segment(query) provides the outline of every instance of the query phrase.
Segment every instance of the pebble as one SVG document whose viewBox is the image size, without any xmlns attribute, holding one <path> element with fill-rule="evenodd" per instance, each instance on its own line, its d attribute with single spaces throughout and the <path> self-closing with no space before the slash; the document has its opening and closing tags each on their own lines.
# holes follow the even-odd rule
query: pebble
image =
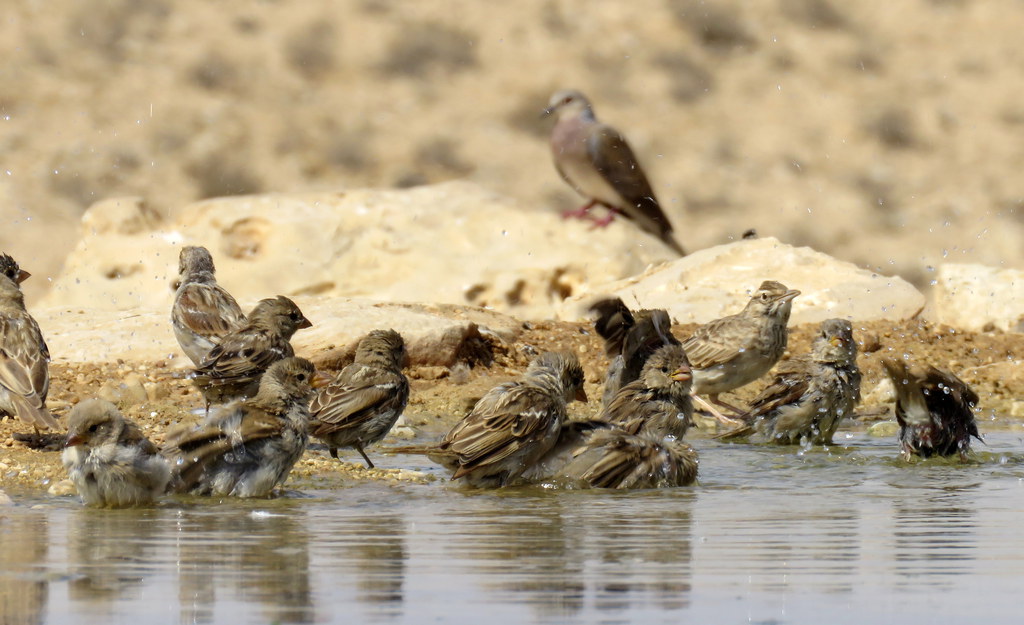
<svg viewBox="0 0 1024 625">
<path fill-rule="evenodd" d="M 70 479 L 65 479 L 54 483 L 50 486 L 47 492 L 53 496 L 65 496 L 77 494 L 77 490 Z"/>
</svg>

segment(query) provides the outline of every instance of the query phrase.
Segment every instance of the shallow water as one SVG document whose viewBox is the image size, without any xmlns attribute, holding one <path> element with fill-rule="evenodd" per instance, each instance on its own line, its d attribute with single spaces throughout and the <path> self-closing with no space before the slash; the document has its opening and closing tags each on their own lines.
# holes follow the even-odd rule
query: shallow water
<svg viewBox="0 0 1024 625">
<path fill-rule="evenodd" d="M 972 464 L 932 461 L 909 465 L 896 461 L 895 442 L 855 434 L 826 452 L 694 441 L 701 455 L 701 484 L 693 488 L 626 493 L 586 491 L 554 492 L 538 488 L 490 492 L 461 490 L 441 481 L 427 485 L 338 484 L 328 490 L 321 484 L 268 501 L 177 500 L 146 511 L 83 510 L 72 498 L 15 498 L 18 505 L 0 511 L 0 613 L 3 623 L 327 623 L 610 623 L 655 622 L 736 623 L 1016 622 L 1016 595 L 1024 578 L 1024 541 L 1020 527 L 1024 496 L 1024 445 L 1019 434 L 992 433 Z M 413 456 L 380 457 L 384 466 L 432 469 Z"/>
</svg>

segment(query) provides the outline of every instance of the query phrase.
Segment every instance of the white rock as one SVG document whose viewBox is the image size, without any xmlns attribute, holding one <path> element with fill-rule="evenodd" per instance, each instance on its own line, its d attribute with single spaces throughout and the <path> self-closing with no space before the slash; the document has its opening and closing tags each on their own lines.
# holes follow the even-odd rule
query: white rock
<svg viewBox="0 0 1024 625">
<path fill-rule="evenodd" d="M 313 324 L 312 328 L 301 330 L 293 337 L 292 343 L 299 355 L 310 358 L 315 364 L 333 367 L 350 360 L 358 340 L 372 329 L 392 328 L 402 334 L 406 341 L 411 365 L 450 366 L 457 362 L 485 356 L 489 340 L 512 342 L 522 330 L 522 323 L 503 314 L 466 306 L 385 303 L 346 298 L 299 296 L 294 300 Z M 56 361 L 75 362 L 109 362 L 113 361 L 146 362 L 164 360 L 173 365 L 188 367 L 192 364 L 181 352 L 170 326 L 169 311 L 82 309 L 69 310 L 49 308 L 33 311 L 48 343 L 51 354 Z M 142 388 L 142 402 L 146 398 Z"/>
<path fill-rule="evenodd" d="M 152 220 L 135 200 L 111 200 L 95 204 L 83 216 L 82 236 L 40 307 L 132 309 L 158 309 L 170 305 L 171 284 L 176 276 L 178 252 L 182 243 L 208 246 L 218 268 L 218 280 L 241 301 L 277 295 L 312 294 L 361 297 L 387 301 L 413 301 L 470 304 L 512 312 L 523 318 L 551 318 L 556 303 L 592 282 L 603 283 L 635 274 L 651 264 L 676 257 L 663 244 L 622 220 L 599 230 L 580 220 L 564 220 L 554 212 L 527 209 L 470 183 L 456 182 L 403 190 L 357 190 L 335 193 L 258 195 L 207 200 L 182 208 L 169 223 Z"/>
<path fill-rule="evenodd" d="M 772 279 L 802 292 L 794 301 L 790 323 L 815 323 L 835 316 L 858 321 L 881 319 L 905 319 L 917 315 L 925 305 L 924 295 L 900 277 L 887 277 L 836 259 L 807 247 L 793 247 L 768 237 L 740 241 L 699 251 L 670 263 L 651 268 L 639 275 L 619 281 L 587 287 L 585 291 L 566 300 L 560 308 L 559 315 L 564 320 L 580 320 L 590 318 L 587 308 L 598 297 L 618 295 L 631 308 L 666 308 L 674 320 L 681 323 L 703 323 L 740 311 L 762 281 Z"/>
<path fill-rule="evenodd" d="M 932 290 L 931 316 L 938 322 L 963 329 L 979 330 L 991 325 L 1003 330 L 1016 329 L 1024 311 L 1024 271 L 1013 269 L 1003 269 L 977 264 L 943 264 L 938 267 L 935 286 Z"/>
</svg>

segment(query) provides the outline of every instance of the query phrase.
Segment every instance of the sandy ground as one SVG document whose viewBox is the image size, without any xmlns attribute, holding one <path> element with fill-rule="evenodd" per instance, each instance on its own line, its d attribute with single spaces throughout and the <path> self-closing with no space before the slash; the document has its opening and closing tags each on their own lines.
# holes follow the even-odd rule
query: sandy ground
<svg viewBox="0 0 1024 625">
<path fill-rule="evenodd" d="M 537 210 L 560 210 L 579 202 L 551 168 L 546 136 L 550 121 L 537 118 L 553 90 L 572 85 L 590 94 L 599 116 L 627 134 L 687 248 L 697 249 L 726 241 L 750 228 L 927 286 L 939 263 L 966 260 L 1021 268 L 1024 141 L 1020 33 L 1024 28 L 1024 3 L 931 0 L 840 2 L 836 0 L 637 0 L 534 0 L 496 5 L 469 0 L 405 3 L 364 0 L 265 1 L 143 0 L 9 2 L 0 21 L 0 144 L 4 163 L 0 170 L 0 245 L 39 277 L 53 276 L 76 239 L 79 217 L 88 204 L 107 197 L 140 195 L 156 212 L 171 213 L 199 198 L 246 193 L 407 186 L 466 177 Z M 31 303 L 47 286 L 44 279 L 26 284 Z"/>
<path fill-rule="evenodd" d="M 877 322 L 856 327 L 855 334 L 864 351 L 858 360 L 864 374 L 862 390 L 866 400 L 859 409 L 858 422 L 845 427 L 857 427 L 862 423 L 891 418 L 891 405 L 880 401 L 881 393 L 873 393 L 883 375 L 879 361 L 883 356 L 907 354 L 912 359 L 927 362 L 950 362 L 953 369 L 979 392 L 981 403 L 978 413 L 981 431 L 1021 427 L 1024 411 L 1017 398 L 1024 397 L 1024 379 L 1011 355 L 1024 349 L 1024 334 L 968 333 L 917 322 Z M 598 409 L 606 361 L 600 340 L 588 325 L 554 322 L 535 323 L 514 346 L 497 346 L 494 363 L 459 373 L 436 367 L 409 370 L 413 390 L 405 417 L 418 443 L 435 440 L 467 411 L 473 401 L 493 385 L 510 379 L 521 372 L 535 352 L 567 348 L 579 354 L 585 368 L 590 404 L 575 403 L 570 407 L 573 418 L 588 418 Z M 70 405 L 93 394 L 107 382 L 137 375 L 150 387 L 150 397 L 136 404 L 130 399 L 120 402 L 125 414 L 139 422 L 152 440 L 160 445 L 169 426 L 195 417 L 191 412 L 202 406 L 202 398 L 180 371 L 170 371 L 163 362 L 141 364 L 53 365 L 50 404 L 60 416 Z M 0 485 L 45 490 L 65 478 L 59 459 L 59 435 L 45 449 L 31 449 L 14 436 L 32 433 L 30 428 L 11 418 L 0 419 Z M 355 452 L 342 452 L 343 463 L 331 459 L 321 445 L 309 450 L 294 471 L 298 480 L 322 475 L 344 480 L 423 481 L 423 474 L 393 469 L 366 470 Z M 791 330 L 790 353 L 804 353 L 816 328 L 806 324 Z M 736 395 L 742 400 L 749 399 L 766 383 L 767 379 L 744 388 Z M 696 442 L 712 432 L 703 428 L 692 433 Z M 690 326 L 675 327 L 676 336 L 686 336 Z M 380 448 L 371 448 L 369 454 L 381 454 Z M 396 441 L 384 440 L 383 448 Z"/>
</svg>

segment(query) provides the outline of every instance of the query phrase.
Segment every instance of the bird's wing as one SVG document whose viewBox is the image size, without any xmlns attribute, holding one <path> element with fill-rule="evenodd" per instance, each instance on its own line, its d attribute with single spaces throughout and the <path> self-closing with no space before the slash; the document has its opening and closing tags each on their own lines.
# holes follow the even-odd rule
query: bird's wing
<svg viewBox="0 0 1024 625">
<path fill-rule="evenodd" d="M 613 128 L 604 124 L 596 124 L 590 129 L 587 141 L 587 151 L 596 169 L 621 197 L 625 205 L 620 207 L 627 216 L 637 222 L 641 228 L 660 237 L 673 229 L 667 217 L 661 208 L 646 176 L 629 145 L 619 132 Z"/>
<path fill-rule="evenodd" d="M 756 333 L 753 328 L 748 333 L 742 328 L 732 327 L 728 333 L 722 333 L 723 327 L 738 323 L 742 319 L 735 316 L 730 316 L 715 320 L 697 328 L 692 336 L 683 342 L 683 347 L 692 367 L 696 369 L 703 369 L 726 363 L 735 358 L 739 349 L 748 348 Z M 742 337 L 747 341 L 743 344 L 736 345 L 736 337 Z"/>
<path fill-rule="evenodd" d="M 32 319 L 26 316 L 0 316 L 0 384 L 16 395 L 24 397 L 39 396 L 41 401 L 45 400 L 49 384 L 48 366 L 49 354 L 38 327 Z"/>
<path fill-rule="evenodd" d="M 749 414 L 751 418 L 767 414 L 772 411 L 786 405 L 798 402 L 810 390 L 811 376 L 808 370 L 809 363 L 801 359 L 793 359 L 781 365 L 772 382 L 751 402 Z"/>
<path fill-rule="evenodd" d="M 224 290 L 216 286 L 204 284 L 192 283 L 182 287 L 176 298 L 175 304 L 172 308 L 172 322 L 187 328 L 204 337 L 215 336 L 220 337 L 238 328 L 245 320 L 244 314 L 232 296 Z"/>
<path fill-rule="evenodd" d="M 387 404 L 403 403 L 408 395 L 408 383 L 403 375 L 358 364 L 353 364 L 343 370 L 336 380 L 321 390 L 313 399 L 310 409 L 312 416 L 319 424 L 310 432 L 317 436 L 322 436 L 369 420 Z"/>
<path fill-rule="evenodd" d="M 178 480 L 176 487 L 187 491 L 197 484 L 207 467 L 228 452 L 242 447 L 248 443 L 280 435 L 284 428 L 284 422 L 276 416 L 260 410 L 252 410 L 243 405 L 229 407 L 227 412 L 192 428 L 184 427 L 175 429 L 168 433 L 165 454 L 172 458 Z"/>
<path fill-rule="evenodd" d="M 231 335 L 222 343 L 213 348 L 196 370 L 197 374 L 215 380 L 221 378 L 237 378 L 263 371 L 276 361 L 294 355 L 290 342 L 277 340 L 264 330 L 235 335 Z"/>
<path fill-rule="evenodd" d="M 123 429 L 118 439 L 118 444 L 139 448 L 146 455 L 154 455 L 158 453 L 157 447 L 150 441 L 136 424 L 127 420 Z"/>
<path fill-rule="evenodd" d="M 605 340 L 605 351 L 607 356 L 613 357 L 622 353 L 624 341 L 628 332 L 636 323 L 632 313 L 619 297 L 601 299 L 590 306 L 590 311 L 599 315 L 595 322 L 595 331 Z"/>
<path fill-rule="evenodd" d="M 551 425 L 553 420 L 561 418 L 561 412 L 554 399 L 538 389 L 521 385 L 515 385 L 496 401 L 491 401 L 485 396 L 474 411 L 448 435 L 441 446 L 459 454 L 461 467 L 452 478 L 456 479 L 478 468 L 499 462 L 543 436 Z"/>
</svg>

